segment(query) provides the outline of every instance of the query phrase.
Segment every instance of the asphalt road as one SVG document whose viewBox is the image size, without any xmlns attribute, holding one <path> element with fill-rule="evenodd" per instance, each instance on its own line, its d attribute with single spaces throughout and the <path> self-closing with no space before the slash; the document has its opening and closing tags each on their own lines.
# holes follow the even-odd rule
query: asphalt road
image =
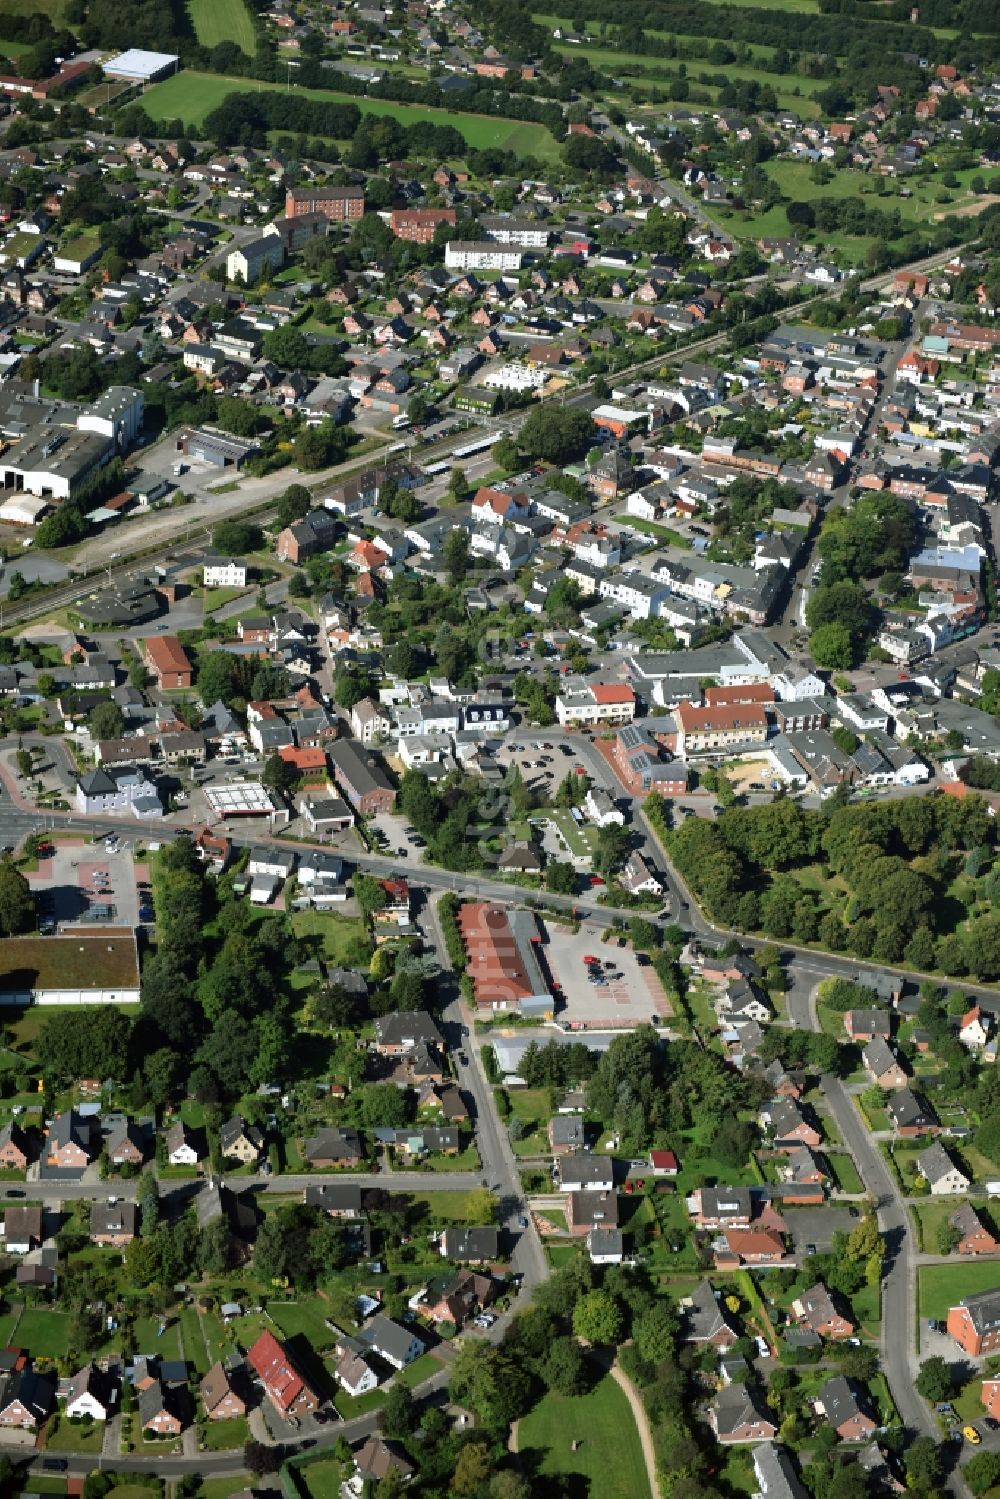
<svg viewBox="0 0 1000 1499">
<path fill-rule="evenodd" d="M 911 1433 L 939 1438 L 939 1431 L 927 1405 L 912 1386 L 917 1372 L 917 1321 L 915 1247 L 908 1211 L 892 1174 L 875 1141 L 865 1127 L 850 1094 L 838 1078 L 825 1074 L 821 1079 L 822 1091 L 844 1143 L 848 1146 L 865 1187 L 876 1206 L 879 1226 L 887 1249 L 882 1283 L 881 1360 L 901 1420 Z M 786 995 L 789 1019 L 798 1029 L 820 1030 L 815 1006 L 815 987 L 826 971 L 822 968 L 797 973 L 796 981 Z"/>
</svg>

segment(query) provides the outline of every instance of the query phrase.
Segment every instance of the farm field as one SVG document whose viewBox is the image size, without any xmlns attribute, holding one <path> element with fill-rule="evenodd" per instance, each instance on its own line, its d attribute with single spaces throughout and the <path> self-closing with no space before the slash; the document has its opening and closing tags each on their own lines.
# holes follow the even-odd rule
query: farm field
<svg viewBox="0 0 1000 1499">
<path fill-rule="evenodd" d="M 471 149 L 498 147 L 552 159 L 557 155 L 558 147 L 550 132 L 543 125 L 438 109 L 357 98 L 331 90 L 300 89 L 295 93 L 320 101 L 359 104 L 364 113 L 393 116 L 404 126 L 422 122 L 453 125 L 463 135 Z M 183 71 L 147 90 L 143 97 L 143 105 L 154 120 L 181 118 L 187 128 L 198 129 L 209 114 L 233 92 L 284 91 L 285 85 L 194 71 Z"/>
<path fill-rule="evenodd" d="M 771 84 L 781 107 L 793 107 L 804 117 L 819 112 L 812 96 L 822 89 L 823 82 L 800 75 L 771 73 L 757 69 L 748 64 L 714 64 L 705 59 L 669 59 L 588 45 L 579 46 L 555 42 L 553 48 L 567 57 L 583 56 L 594 66 L 615 76 L 627 68 L 642 76 L 631 80 L 638 85 L 656 86 L 660 93 L 668 90 L 682 60 L 687 69 L 687 77 L 717 102 L 717 84 L 703 82 L 701 77 L 734 81 L 755 81 Z M 657 103 L 656 115 L 671 106 L 667 103 Z M 682 107 L 691 108 L 690 102 Z"/>
<path fill-rule="evenodd" d="M 47 16 L 57 28 L 65 24 L 65 12 L 67 8 L 67 0 L 0 0 L 0 19 L 5 15 L 32 16 L 43 14 Z M 0 33 L 2 33 L 2 23 L 0 23 Z"/>
<path fill-rule="evenodd" d="M 199 43 L 209 49 L 224 41 L 233 41 L 248 57 L 256 54 L 256 36 L 245 0 L 188 0 L 188 10 Z"/>
<path fill-rule="evenodd" d="M 586 1396 L 564 1397 L 553 1392 L 546 1395 L 518 1425 L 518 1445 L 520 1453 L 539 1457 L 538 1474 L 583 1480 L 593 1494 L 614 1494 L 617 1499 L 649 1499 L 649 1487 L 640 1440 L 626 1397 L 610 1375 L 605 1375 Z M 580 1444 L 572 1451 L 573 1442 Z"/>
</svg>

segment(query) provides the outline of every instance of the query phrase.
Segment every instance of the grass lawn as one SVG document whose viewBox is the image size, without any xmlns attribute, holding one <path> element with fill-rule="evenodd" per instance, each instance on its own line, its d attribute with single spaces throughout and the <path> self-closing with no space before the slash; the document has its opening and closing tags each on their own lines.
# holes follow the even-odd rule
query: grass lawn
<svg viewBox="0 0 1000 1499">
<path fill-rule="evenodd" d="M 333 1458 L 326 1458 L 316 1463 L 293 1468 L 299 1490 L 309 1495 L 311 1499 L 339 1499 L 344 1464 Z"/>
<path fill-rule="evenodd" d="M 220 586 L 206 589 L 204 593 L 204 610 L 205 616 L 211 614 L 253 590 L 243 588 Z"/>
<path fill-rule="evenodd" d="M 616 1499 L 649 1499 L 650 1491 L 640 1441 L 627 1399 L 608 1374 L 585 1396 L 565 1397 L 550 1391 L 519 1424 L 519 1452 L 532 1451 L 540 1456 L 539 1474 L 573 1479 L 577 1476 L 589 1484 L 592 1494 L 614 1494 Z M 575 1452 L 571 1450 L 574 1441 L 580 1443 Z"/>
<path fill-rule="evenodd" d="M 405 126 L 422 122 L 453 125 L 463 136 L 471 148 L 497 147 L 551 159 L 558 155 L 558 148 L 550 132 L 542 125 L 439 109 L 365 99 L 361 101 L 364 114 L 391 116 Z M 286 83 L 275 84 L 190 70 L 184 70 L 147 90 L 143 97 L 144 106 L 155 120 L 181 118 L 189 128 L 197 129 L 208 115 L 233 92 L 285 91 Z M 300 88 L 294 90 L 297 95 L 324 102 L 359 103 L 355 97 L 330 90 Z"/>
<path fill-rule="evenodd" d="M 181 1358 L 179 1327 L 177 1319 L 170 1320 L 165 1330 L 160 1336 L 160 1319 L 153 1317 L 137 1319 L 134 1329 L 134 1343 L 136 1353 L 149 1356 L 154 1355 L 167 1359 L 177 1359 Z"/>
<path fill-rule="evenodd" d="M 425 1353 L 408 1365 L 396 1375 L 397 1382 L 404 1384 L 411 1389 L 441 1370 L 441 1362 L 431 1353 Z"/>
<path fill-rule="evenodd" d="M 334 1396 L 335 1407 L 343 1420 L 349 1420 L 355 1417 L 367 1414 L 381 1406 L 386 1398 L 385 1389 L 376 1389 L 356 1397 L 352 1397 L 342 1389 L 338 1388 Z"/>
<path fill-rule="evenodd" d="M 242 1474 L 228 1477 L 210 1478 L 205 1478 L 201 1480 L 199 1492 L 200 1499 L 230 1499 L 233 1495 L 244 1492 L 247 1484 L 246 1476 Z"/>
<path fill-rule="evenodd" d="M 204 1447 L 210 1451 L 221 1451 L 242 1448 L 249 1436 L 249 1427 L 245 1416 L 232 1419 L 209 1421 L 204 1426 Z"/>
<path fill-rule="evenodd" d="M 852 1158 L 845 1154 L 829 1153 L 826 1158 L 836 1180 L 837 1185 L 842 1191 L 850 1193 L 863 1193 L 864 1188 Z"/>
<path fill-rule="evenodd" d="M 630 527 L 639 532 L 665 544 L 669 544 L 685 549 L 690 549 L 690 541 L 682 535 L 671 528 L 643 518 L 624 513 L 614 518 L 622 525 Z"/>
<path fill-rule="evenodd" d="M 919 1267 L 918 1307 L 921 1318 L 945 1320 L 949 1308 L 968 1295 L 997 1288 L 1000 1284 L 1000 1265 L 987 1263 L 957 1263 Z"/>
<path fill-rule="evenodd" d="M 561 1269 L 567 1264 L 572 1262 L 578 1255 L 580 1248 L 580 1244 L 571 1244 L 546 1242 L 544 1246 L 546 1258 L 553 1269 Z"/>
<path fill-rule="evenodd" d="M 366 937 L 364 923 L 358 918 L 352 918 L 316 911 L 303 911 L 292 914 L 292 926 L 297 937 L 316 937 L 321 944 L 322 956 L 331 967 L 343 964 L 345 952 L 352 940 Z"/>
<path fill-rule="evenodd" d="M 428 1212 L 427 1225 L 432 1226 L 439 1223 L 459 1223 L 469 1221 L 469 1191 L 415 1191 L 411 1194 L 414 1204 L 426 1204 Z"/>
<path fill-rule="evenodd" d="M 17 1344 L 30 1352 L 33 1357 L 44 1356 L 59 1358 L 66 1354 L 68 1346 L 69 1315 L 48 1309 L 27 1309 L 23 1313 L 17 1326 Z"/>
<path fill-rule="evenodd" d="M 919 1239 L 919 1246 L 922 1252 L 933 1254 L 939 1253 L 937 1238 L 939 1230 L 959 1205 L 959 1199 L 949 1199 L 945 1201 L 928 1200 L 913 1205 L 912 1209 L 914 1217 L 918 1225 Z"/>
<path fill-rule="evenodd" d="M 326 1303 L 318 1299 L 314 1302 L 304 1303 L 293 1302 L 285 1303 L 271 1303 L 268 1308 L 271 1316 L 286 1338 L 302 1335 L 316 1348 L 331 1346 L 335 1338 L 325 1324 L 325 1318 L 329 1313 Z"/>
<path fill-rule="evenodd" d="M 194 1306 L 186 1306 L 181 1310 L 179 1318 L 185 1358 L 192 1364 L 199 1376 L 206 1374 L 213 1361 L 210 1357 L 198 1312 Z"/>
<path fill-rule="evenodd" d="M 72 1422 L 64 1418 L 60 1422 L 57 1432 L 47 1434 L 45 1442 L 45 1450 L 51 1452 L 99 1453 L 102 1448 L 105 1422 L 95 1421 L 87 1425 Z"/>
<path fill-rule="evenodd" d="M 539 1088 L 521 1088 L 513 1087 L 506 1091 L 512 1114 L 529 1128 L 536 1128 L 540 1125 L 547 1124 L 550 1114 L 547 1091 Z"/>
<path fill-rule="evenodd" d="M 188 0 L 188 11 L 199 42 L 203 47 L 211 48 L 223 41 L 232 40 L 248 57 L 256 54 L 256 35 L 244 0 Z"/>
</svg>

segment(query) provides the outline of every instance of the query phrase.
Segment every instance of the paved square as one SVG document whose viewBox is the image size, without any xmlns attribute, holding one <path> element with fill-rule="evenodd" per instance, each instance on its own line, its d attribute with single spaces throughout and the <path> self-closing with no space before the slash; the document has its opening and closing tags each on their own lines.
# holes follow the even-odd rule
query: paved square
<svg viewBox="0 0 1000 1499">
<path fill-rule="evenodd" d="M 540 922 L 545 937 L 541 952 L 542 959 L 559 991 L 562 1003 L 556 1010 L 556 1020 L 570 1028 L 630 1028 L 668 1014 L 669 1010 L 652 966 L 640 966 L 635 953 L 601 941 L 600 930 L 585 923 L 575 935 L 559 924 Z M 599 959 L 604 978 L 601 983 L 591 984 L 587 977 L 589 966 L 584 960 L 588 955 Z"/>
<path fill-rule="evenodd" d="M 52 855 L 39 861 L 39 871 L 28 876 L 30 885 L 39 898 L 39 917 L 52 915 L 60 928 L 79 924 L 84 927 L 100 922 L 110 925 L 134 928 L 138 921 L 137 876 L 130 849 L 122 846 L 114 853 L 108 851 L 102 842 L 90 844 L 79 841 L 55 843 Z M 102 914 L 101 907 L 113 908 L 107 915 Z"/>
</svg>

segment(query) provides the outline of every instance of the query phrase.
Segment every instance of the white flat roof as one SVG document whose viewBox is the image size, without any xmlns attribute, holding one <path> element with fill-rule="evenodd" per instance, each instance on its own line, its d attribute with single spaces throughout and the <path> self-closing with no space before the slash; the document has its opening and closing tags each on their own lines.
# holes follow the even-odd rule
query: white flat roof
<svg viewBox="0 0 1000 1499">
<path fill-rule="evenodd" d="M 224 786 L 206 787 L 206 798 L 213 810 L 224 816 L 235 815 L 268 815 L 275 810 L 274 804 L 267 790 L 257 783 L 243 782 Z"/>
<path fill-rule="evenodd" d="M 102 66 L 105 73 L 112 76 L 143 80 L 152 78 L 169 67 L 178 65 L 179 55 L 151 51 L 137 48 L 131 48 L 120 54 L 106 61 Z"/>
</svg>

